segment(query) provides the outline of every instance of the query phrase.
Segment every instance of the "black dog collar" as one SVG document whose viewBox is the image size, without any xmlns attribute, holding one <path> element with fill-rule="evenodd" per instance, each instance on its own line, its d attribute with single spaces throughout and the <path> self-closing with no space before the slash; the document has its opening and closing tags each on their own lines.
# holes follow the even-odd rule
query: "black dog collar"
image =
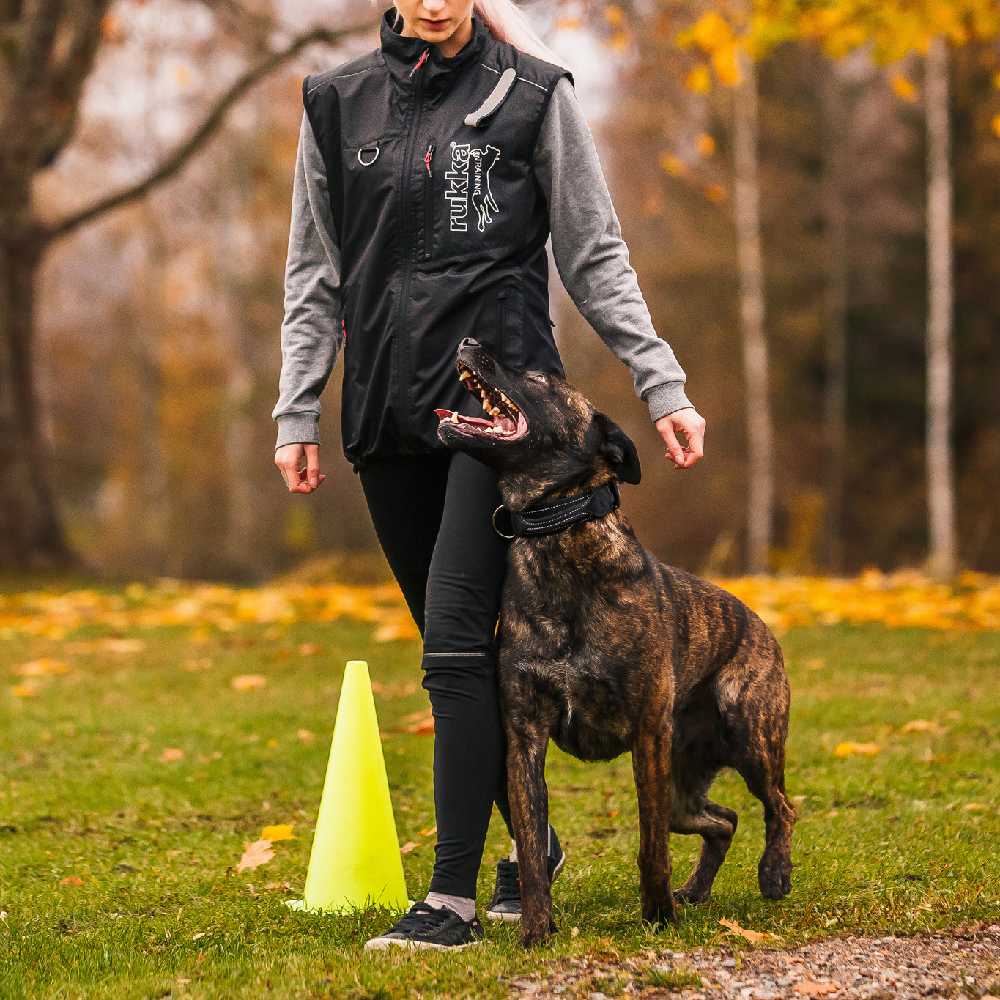
<svg viewBox="0 0 1000 1000">
<path fill-rule="evenodd" d="M 520 512 L 511 511 L 501 504 L 493 514 L 493 526 L 497 534 L 506 540 L 529 536 L 542 536 L 558 533 L 576 523 L 604 517 L 620 507 L 621 501 L 617 481 L 612 479 L 592 492 L 572 495 L 549 505 L 530 508 Z"/>
</svg>

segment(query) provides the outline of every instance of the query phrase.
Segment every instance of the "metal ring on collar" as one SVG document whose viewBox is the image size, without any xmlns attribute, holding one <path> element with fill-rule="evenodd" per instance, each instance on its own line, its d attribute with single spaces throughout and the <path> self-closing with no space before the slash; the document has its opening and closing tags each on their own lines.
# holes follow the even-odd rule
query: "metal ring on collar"
<svg viewBox="0 0 1000 1000">
<path fill-rule="evenodd" d="M 359 149 L 357 154 L 359 163 L 365 167 L 371 166 L 378 158 L 380 150 L 378 146 L 370 146 Z M 364 159 L 365 154 L 369 154 L 374 152 L 370 159 Z"/>
<path fill-rule="evenodd" d="M 517 536 L 513 534 L 506 534 L 498 528 L 496 519 L 498 514 L 505 509 L 504 505 L 500 505 L 495 510 L 492 517 L 492 523 L 494 530 L 498 536 L 505 540 L 512 540 Z"/>
</svg>

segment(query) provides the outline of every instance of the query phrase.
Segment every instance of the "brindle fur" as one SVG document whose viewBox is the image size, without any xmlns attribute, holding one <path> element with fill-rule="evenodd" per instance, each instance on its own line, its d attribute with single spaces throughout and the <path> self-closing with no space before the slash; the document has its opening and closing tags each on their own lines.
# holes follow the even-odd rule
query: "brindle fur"
<svg viewBox="0 0 1000 1000">
<path fill-rule="evenodd" d="M 640 545 L 621 509 L 602 519 L 580 523 L 557 535 L 517 539 L 511 544 L 498 633 L 497 668 L 508 747 L 508 778 L 522 892 L 521 939 L 526 946 L 544 940 L 554 929 L 545 863 L 548 800 L 543 768 L 549 739 L 582 760 L 609 760 L 631 750 L 639 808 L 640 838 L 638 860 L 643 920 L 676 922 L 676 904 L 705 902 L 737 827 L 737 813 L 708 799 L 709 788 L 721 767 L 734 768 L 765 807 L 765 849 L 757 870 L 763 896 L 777 901 L 790 891 L 792 827 L 797 817 L 784 789 L 784 762 L 789 706 L 789 687 L 778 642 L 760 618 L 731 594 L 689 574 L 662 564 Z M 502 390 L 526 415 L 529 430 L 520 441 L 491 440 L 442 423 L 439 437 L 452 448 L 466 451 L 497 470 L 505 505 L 516 510 L 598 486 L 613 477 L 638 482 L 638 460 L 628 436 L 567 383 L 550 375 L 516 372 L 497 363 L 473 341 L 466 340 L 457 358 L 485 384 Z M 703 836 L 700 860 L 686 884 L 672 892 L 669 832 Z"/>
</svg>

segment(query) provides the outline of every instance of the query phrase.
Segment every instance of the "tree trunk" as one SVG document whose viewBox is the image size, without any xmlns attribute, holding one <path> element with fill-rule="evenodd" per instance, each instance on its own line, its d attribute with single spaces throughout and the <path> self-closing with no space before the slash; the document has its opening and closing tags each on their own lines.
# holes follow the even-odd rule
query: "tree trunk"
<svg viewBox="0 0 1000 1000">
<path fill-rule="evenodd" d="M 929 539 L 928 570 L 937 577 L 954 576 L 956 559 L 954 518 L 954 466 L 951 440 L 952 348 L 952 311 L 953 307 L 951 221 L 950 132 L 948 63 L 947 42 L 939 35 L 929 46 L 926 63 L 927 177 L 927 233 L 928 279 L 926 455 Z"/>
<path fill-rule="evenodd" d="M 827 64 L 823 87 L 823 129 L 826 147 L 823 180 L 823 209 L 825 226 L 826 276 L 825 284 L 823 425 L 824 453 L 824 563 L 831 573 L 843 572 L 843 504 L 845 473 L 847 348 L 846 341 L 846 315 L 848 295 L 847 246 L 848 220 L 845 196 L 846 170 L 846 133 L 848 124 L 843 91 L 835 65 Z"/>
<path fill-rule="evenodd" d="M 32 345 L 35 282 L 43 245 L 30 226 L 10 226 L 11 212 L 0 234 L 0 567 L 30 568 L 68 563 L 70 558 L 61 529 L 49 478 L 47 449 L 40 430 L 40 417 L 35 385 Z M 26 189 L 21 204 L 28 204 Z"/>
<path fill-rule="evenodd" d="M 764 328 L 765 310 L 760 230 L 757 161 L 758 103 L 756 70 L 752 60 L 744 56 L 741 67 L 743 80 L 734 90 L 734 135 L 735 207 L 748 441 L 748 473 L 747 568 L 750 573 L 765 573 L 772 542 L 773 472 L 773 434 L 769 404 L 767 347 Z"/>
</svg>

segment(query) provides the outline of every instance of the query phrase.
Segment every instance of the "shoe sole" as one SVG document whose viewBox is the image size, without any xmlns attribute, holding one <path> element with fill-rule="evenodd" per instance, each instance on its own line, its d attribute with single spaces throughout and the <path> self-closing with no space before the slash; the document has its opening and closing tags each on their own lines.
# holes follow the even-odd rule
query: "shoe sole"
<svg viewBox="0 0 1000 1000">
<path fill-rule="evenodd" d="M 520 923 L 521 919 L 521 913 L 503 912 L 495 912 L 487 910 L 484 915 L 487 920 L 494 923 L 498 922 L 511 923 Z M 566 862 L 567 856 L 564 850 L 562 857 L 553 872 L 552 879 L 550 883 L 550 887 L 555 883 L 562 871 Z"/>
<path fill-rule="evenodd" d="M 418 950 L 460 951 L 473 946 L 480 945 L 480 941 L 476 940 L 459 945 L 445 945 L 431 942 L 402 938 L 387 938 L 383 937 L 369 940 L 364 946 L 364 952 L 383 950 L 387 950 L 394 946 L 407 949 Z"/>
</svg>

